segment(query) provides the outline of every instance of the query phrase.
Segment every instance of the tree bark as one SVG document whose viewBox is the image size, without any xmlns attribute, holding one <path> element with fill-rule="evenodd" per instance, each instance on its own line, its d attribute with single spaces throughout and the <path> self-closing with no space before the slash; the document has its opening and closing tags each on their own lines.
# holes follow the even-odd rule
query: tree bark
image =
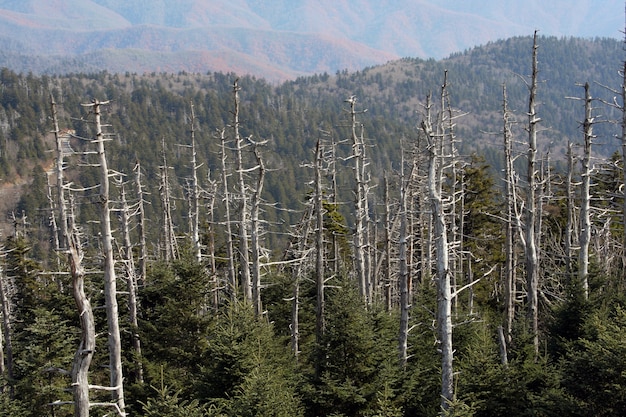
<svg viewBox="0 0 626 417">
<path fill-rule="evenodd" d="M 591 165 L 590 167 L 593 121 L 591 104 L 591 96 L 589 90 L 589 85 L 587 82 L 584 87 L 585 89 L 585 119 L 583 123 L 584 137 L 584 149 L 582 161 L 581 208 L 580 206 L 580 225 L 578 269 L 579 280 L 582 286 L 585 299 L 588 299 L 589 292 L 588 279 L 589 257 L 589 248 L 591 236 L 591 225 L 590 204 L 591 198 L 590 194 L 591 172 Z"/>
<path fill-rule="evenodd" d="M 119 315 L 117 299 L 116 280 L 112 245 L 113 239 L 110 218 L 109 185 L 109 173 L 104 144 L 105 139 L 102 130 L 100 106 L 109 103 L 95 100 L 88 106 L 92 106 L 95 118 L 96 136 L 94 141 L 97 146 L 101 178 L 99 200 L 100 198 L 100 219 L 103 259 L 104 257 L 104 293 L 108 330 L 108 341 L 110 365 L 110 384 L 113 389 L 112 398 L 123 414 L 125 409 L 121 347 L 121 341 L 119 323 Z"/>
<path fill-rule="evenodd" d="M 525 252 L 526 260 L 528 316 L 531 324 L 535 354 L 539 354 L 538 303 L 539 267 L 538 262 L 536 229 L 537 225 L 536 210 L 536 164 L 537 142 L 537 125 L 540 121 L 536 112 L 536 100 L 538 69 L 537 60 L 537 32 L 535 31 L 533 40 L 532 69 L 528 113 L 528 129 L 529 135 L 528 152 L 527 185 L 525 239 L 526 243 Z"/>
<path fill-rule="evenodd" d="M 240 270 L 241 281 L 245 302 L 253 303 L 252 285 L 250 271 L 250 260 L 248 236 L 248 229 L 250 225 L 248 209 L 248 203 L 247 188 L 244 177 L 243 157 L 244 139 L 240 134 L 239 129 L 239 107 L 240 103 L 239 94 L 240 88 L 236 79 L 233 85 L 234 106 L 233 115 L 233 130 L 236 153 L 236 170 L 238 175 L 239 191 L 239 248 Z"/>
</svg>

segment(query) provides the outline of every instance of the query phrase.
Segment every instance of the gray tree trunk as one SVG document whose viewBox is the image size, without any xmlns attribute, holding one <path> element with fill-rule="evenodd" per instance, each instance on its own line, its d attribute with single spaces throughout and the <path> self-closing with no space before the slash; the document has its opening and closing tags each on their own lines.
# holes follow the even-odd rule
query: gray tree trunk
<svg viewBox="0 0 626 417">
<path fill-rule="evenodd" d="M 441 393 L 441 406 L 444 414 L 454 399 L 452 334 L 453 329 L 451 309 L 452 305 L 452 295 L 449 262 L 449 249 L 445 218 L 445 213 L 441 194 L 442 166 L 441 156 L 437 153 L 442 149 L 438 144 L 442 139 L 433 133 L 432 128 L 426 119 L 422 124 L 422 129 L 429 140 L 428 149 L 429 153 L 428 176 L 428 186 L 434 227 L 433 236 L 435 245 L 437 293 L 437 320 L 440 346 L 442 358 Z"/>
<path fill-rule="evenodd" d="M 404 170 L 402 166 L 401 171 L 400 188 L 400 218 L 399 241 L 399 275 L 400 315 L 399 344 L 399 362 L 402 369 L 406 367 L 408 356 L 409 311 L 410 307 L 409 286 L 409 276 L 407 254 L 407 249 L 409 237 L 407 230 L 407 193 L 406 191 L 407 183 L 404 177 Z"/>
<path fill-rule="evenodd" d="M 146 235 L 145 228 L 145 214 L 144 207 L 143 188 L 141 180 L 141 166 L 139 160 L 137 160 L 134 168 L 135 176 L 135 191 L 138 199 L 137 214 L 139 216 L 137 224 L 137 230 L 139 237 L 139 251 L 137 284 L 139 288 L 144 285 L 146 275 L 147 255 Z"/>
<path fill-rule="evenodd" d="M 90 405 L 89 386 L 89 369 L 96 347 L 95 324 L 92 307 L 84 289 L 85 270 L 82 264 L 83 254 L 78 231 L 76 226 L 73 211 L 69 219 L 71 234 L 64 239 L 68 244 L 68 259 L 72 281 L 73 295 L 79 315 L 81 334 L 79 347 L 75 354 L 71 373 L 73 390 L 74 412 L 74 417 L 88 417 Z"/>
<path fill-rule="evenodd" d="M 536 208 L 536 164 L 537 142 L 537 125 L 540 120 L 536 112 L 536 98 L 538 73 L 537 56 L 537 34 L 535 30 L 533 43 L 532 64 L 532 73 L 530 87 L 528 114 L 528 125 L 529 139 L 527 155 L 528 159 L 527 180 L 525 239 L 526 243 L 525 250 L 526 262 L 528 315 L 531 325 L 535 354 L 539 354 L 538 303 L 539 269 L 538 261 L 536 229 L 537 225 Z"/>
<path fill-rule="evenodd" d="M 233 113 L 233 126 L 232 124 L 236 153 L 236 170 L 238 175 L 239 195 L 239 220 L 238 224 L 239 228 L 239 249 L 240 269 L 241 283 L 245 301 L 251 303 L 253 302 L 252 286 L 250 270 L 250 260 L 248 236 L 248 229 L 250 226 L 248 204 L 248 188 L 245 182 L 244 175 L 243 158 L 244 138 L 240 135 L 239 128 L 239 107 L 240 103 L 239 92 L 241 90 L 236 79 L 233 85 L 234 106 Z"/>
<path fill-rule="evenodd" d="M 353 170 L 355 181 L 355 222 L 354 245 L 355 268 L 361 297 L 366 304 L 370 304 L 369 293 L 369 280 L 367 276 L 367 259 L 366 242 L 365 237 L 366 233 L 365 228 L 367 223 L 368 215 L 366 205 L 367 201 L 365 180 L 363 177 L 365 160 L 364 149 L 364 145 L 361 137 L 357 134 L 356 105 L 356 97 L 353 96 L 346 100 L 350 105 L 352 152 L 351 158 L 355 161 Z"/>
<path fill-rule="evenodd" d="M 119 323 L 119 315 L 117 299 L 116 278 L 112 244 L 113 240 L 110 218 L 109 185 L 109 172 L 104 143 L 105 139 L 102 131 L 100 106 L 109 103 L 96 100 L 88 105 L 92 108 L 95 118 L 96 137 L 94 141 L 97 146 L 101 178 L 99 198 L 100 202 L 100 219 L 103 259 L 104 257 L 104 294 L 107 316 L 109 356 L 110 362 L 110 382 L 112 390 L 112 398 L 123 415 L 125 408 L 123 380 L 121 341 Z"/>
<path fill-rule="evenodd" d="M 511 342 L 513 324 L 515 313 L 515 300 L 516 294 L 515 275 L 516 267 L 515 244 L 516 204 L 514 184 L 515 184 L 513 165 L 512 148 L 512 140 L 511 136 L 507 94 L 506 85 L 503 85 L 503 127 L 505 166 L 505 190 L 507 202 L 507 207 L 505 237 L 505 274 L 504 278 L 505 296 L 505 321 L 504 332 L 507 343 Z"/>
<path fill-rule="evenodd" d="M 224 201 L 225 217 L 225 226 L 227 243 L 228 271 L 228 278 L 229 290 L 231 295 L 231 299 L 235 301 L 237 294 L 237 283 L 235 266 L 234 247 L 233 236 L 232 232 L 230 207 L 231 205 L 228 181 L 229 172 L 227 168 L 226 140 L 225 131 L 223 128 L 220 132 L 220 148 L 221 158 L 222 180 L 222 189 Z"/>
<path fill-rule="evenodd" d="M 259 318 L 262 313 L 261 290 L 261 262 L 262 250 L 260 242 L 260 236 L 261 230 L 259 216 L 261 201 L 261 196 L 264 184 L 265 172 L 265 167 L 257 144 L 255 142 L 254 147 L 254 153 L 256 158 L 258 171 L 257 186 L 253 193 L 252 199 L 251 216 L 251 238 L 252 262 L 252 284 L 253 302 L 255 313 Z"/>
<path fill-rule="evenodd" d="M 121 185 L 121 217 L 122 215 L 121 223 L 123 239 L 123 260 L 125 267 L 128 296 L 129 324 L 130 322 L 131 340 L 132 346 L 136 356 L 136 361 L 134 365 L 136 382 L 143 383 L 143 366 L 141 358 L 142 353 L 141 348 L 141 342 L 138 329 L 138 313 L 137 290 L 137 279 L 133 256 L 133 249 L 130 234 L 131 227 L 130 222 L 130 210 L 127 202 L 125 188 L 123 182 Z"/>
<path fill-rule="evenodd" d="M 580 219 L 580 226 L 578 268 L 578 275 L 584 294 L 585 299 L 588 299 L 589 292 L 588 279 L 589 257 L 589 248 L 591 236 L 591 223 L 590 204 L 591 198 L 590 194 L 591 174 L 591 165 L 590 167 L 593 122 L 591 104 L 591 96 L 589 90 L 589 85 L 587 82 L 584 87 L 585 89 L 585 119 L 583 123 L 584 137 L 584 149 L 582 161 L 582 173 Z"/>
</svg>

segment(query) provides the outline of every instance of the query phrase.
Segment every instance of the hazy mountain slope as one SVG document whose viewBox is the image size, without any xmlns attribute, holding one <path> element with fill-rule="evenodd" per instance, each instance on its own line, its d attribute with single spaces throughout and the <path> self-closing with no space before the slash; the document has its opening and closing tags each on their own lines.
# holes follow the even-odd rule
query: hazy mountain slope
<svg viewBox="0 0 626 417">
<path fill-rule="evenodd" d="M 597 2 L 589 0 L 554 0 L 548 3 L 535 0 L 483 0 L 479 2 L 424 0 L 373 1 L 369 0 L 299 0 L 295 1 L 231 0 L 134 1 L 130 0 L 0 0 L 0 40 L 3 52 L 0 64 L 18 71 L 49 72 L 72 72 L 79 68 L 106 69 L 112 71 L 149 72 L 172 68 L 189 71 L 233 71 L 248 73 L 275 81 L 307 74 L 359 69 L 401 57 L 441 58 L 486 42 L 517 35 L 530 35 L 536 28 L 543 35 L 605 36 L 618 38 L 623 27 L 623 2 L 616 0 Z M 132 54 L 110 53 L 112 49 L 133 49 Z M 176 61 L 183 57 L 188 58 L 191 52 L 199 55 L 188 61 Z"/>
</svg>

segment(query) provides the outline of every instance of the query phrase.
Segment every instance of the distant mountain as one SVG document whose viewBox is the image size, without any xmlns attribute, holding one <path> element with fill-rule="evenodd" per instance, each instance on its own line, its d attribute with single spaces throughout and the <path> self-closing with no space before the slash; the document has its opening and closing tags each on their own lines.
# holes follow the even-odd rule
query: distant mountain
<svg viewBox="0 0 626 417">
<path fill-rule="evenodd" d="M 193 72 L 226 71 L 251 74 L 274 81 L 345 69 L 356 70 L 402 57 L 439 58 L 488 42 L 519 35 L 530 35 L 537 28 L 542 35 L 619 38 L 623 24 L 623 1 L 553 0 L 549 2 L 534 0 L 483 0 L 479 1 L 451 0 L 444 2 L 437 0 L 291 0 L 182 0 L 178 1 L 156 0 L 0 0 L 0 65 L 22 72 L 49 73 L 108 70 L 114 72 L 189 71 Z"/>
<path fill-rule="evenodd" d="M 310 161 L 317 140 L 322 136 L 337 139 L 339 160 L 347 157 L 352 147 L 342 139 L 349 137 L 345 99 L 353 95 L 357 97 L 360 121 L 371 149 L 368 153 L 375 193 L 382 192 L 381 178 L 399 166 L 403 150 L 416 141 L 427 94 L 432 93 L 435 112 L 440 105 L 441 87 L 446 70 L 451 106 L 458 117 L 455 129 L 459 154 L 466 157 L 473 153 L 483 156 L 499 179 L 502 166 L 502 87 L 506 83 L 516 156 L 527 151 L 527 122 L 528 88 L 523 79 L 531 70 L 532 37 L 526 36 L 495 42 L 453 55 L 443 60 L 406 58 L 352 72 L 344 71 L 328 75 L 314 75 L 276 84 L 254 77 L 241 76 L 241 134 L 269 141 L 262 152 L 269 168 L 265 188 L 267 202 L 283 204 L 266 212 L 272 224 L 291 224 L 300 220 L 295 211 L 310 190 L 310 172 L 301 162 Z M 125 173 L 132 173 L 136 155 L 147 173 L 147 186 L 151 188 L 152 210 L 158 208 L 158 173 L 162 160 L 160 140 L 164 141 L 173 171 L 172 179 L 179 178 L 181 187 L 189 173 L 188 155 L 181 146 L 189 134 L 189 104 L 194 103 L 197 122 L 198 159 L 215 174 L 221 167 L 216 130 L 231 124 L 233 73 L 115 74 L 109 72 L 49 77 L 33 76 L 0 69 L 0 185 L 0 232 L 13 224 L 2 226 L 3 213 L 25 209 L 30 219 L 48 222 L 46 211 L 37 208 L 49 206 L 45 190 L 32 203 L 15 206 L 23 191 L 33 192 L 34 187 L 25 187 L 37 174 L 34 167 L 50 168 L 53 147 L 49 114 L 49 92 L 53 90 L 60 105 L 61 127 L 74 129 L 79 137 L 90 137 L 89 127 L 79 120 L 86 111 L 82 104 L 94 98 L 111 101 L 104 116 L 116 138 L 106 145 L 113 169 Z M 619 95 L 603 86 L 619 89 L 624 56 L 623 44 L 620 40 L 539 37 L 539 65 L 538 112 L 541 119 L 537 158 L 550 159 L 557 173 L 563 168 L 568 141 L 579 145 L 582 139 L 581 124 L 585 112 L 581 101 L 567 98 L 582 96 L 581 83 L 590 82 L 597 122 L 594 126 L 594 158 L 607 158 L 619 148 L 620 113 L 603 103 L 621 102 Z M 347 167 L 339 177 L 344 190 L 349 188 L 351 168 Z M 136 58 L 130 50 L 111 50 L 111 54 L 131 60 Z M 82 175 L 83 186 L 92 186 L 98 179 Z M 78 151 L 86 144 L 78 140 L 71 146 Z M 518 159 L 523 173 L 524 156 Z"/>
</svg>

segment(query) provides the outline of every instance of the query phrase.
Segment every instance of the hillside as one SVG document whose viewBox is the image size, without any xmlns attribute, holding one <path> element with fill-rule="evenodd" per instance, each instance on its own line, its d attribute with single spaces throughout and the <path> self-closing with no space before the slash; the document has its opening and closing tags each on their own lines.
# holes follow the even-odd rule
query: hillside
<svg viewBox="0 0 626 417">
<path fill-rule="evenodd" d="M 0 417 L 66 417 L 118 410 L 118 415 L 218 417 L 304 417 L 559 416 L 622 415 L 626 407 L 626 298 L 623 159 L 614 153 L 622 126 L 614 107 L 624 107 L 620 93 L 624 53 L 621 42 L 609 39 L 539 37 L 538 142 L 535 165 L 528 139 L 528 74 L 534 45 L 529 37 L 518 37 L 478 47 L 442 60 L 402 59 L 352 72 L 324 73 L 278 84 L 236 73 L 98 73 L 45 76 L 0 69 L 0 210 L 4 218 L 0 274 L 3 338 L 0 373 Z M 513 172 L 506 177 L 514 192 L 503 192 L 503 83 L 510 95 Z M 50 94 L 57 104 L 63 182 L 56 181 Z M 590 171 L 584 171 L 581 124 L 594 127 Z M 563 149 L 574 142 L 572 178 L 563 176 Z M 582 88 L 584 81 L 591 84 L 591 117 L 583 115 Z"/>
<path fill-rule="evenodd" d="M 284 225 L 297 222 L 299 214 L 285 211 L 298 209 L 307 192 L 310 172 L 299 165 L 309 160 L 317 139 L 327 130 L 338 142 L 347 137 L 344 99 L 357 96 L 359 109 L 368 111 L 359 117 L 372 150 L 370 156 L 374 185 L 379 184 L 383 172 L 397 169 L 401 156 L 401 149 L 415 139 L 426 95 L 432 91 L 435 104 L 446 69 L 452 106 L 464 116 L 457 120 L 456 131 L 462 155 L 477 153 L 484 156 L 497 177 L 502 163 L 501 127 L 502 86 L 506 81 L 510 107 L 517 122 L 513 129 L 516 140 L 522 142 L 527 139 L 524 131 L 527 91 L 522 77 L 528 73 L 531 38 L 521 37 L 493 43 L 441 60 L 404 59 L 350 73 L 346 71 L 301 78 L 275 86 L 261 79 L 244 77 L 240 80 L 242 103 L 242 133 L 269 140 L 264 154 L 271 169 L 266 178 L 265 200 L 274 206 L 267 209 L 269 221 Z M 136 157 L 140 159 L 154 188 L 161 159 L 159 141 L 165 140 L 169 160 L 181 186 L 189 175 L 188 161 L 179 146 L 187 141 L 189 104 L 194 103 L 198 120 L 199 157 L 214 174 L 219 167 L 216 131 L 229 124 L 234 74 L 155 73 L 150 75 L 100 73 L 93 75 L 42 77 L 17 75 L 6 69 L 0 75 L 3 91 L 0 113 L 3 137 L 0 168 L 6 183 L 14 183 L 14 178 L 32 177 L 33 161 L 47 164 L 51 147 L 48 122 L 48 90 L 55 91 L 63 105 L 64 124 L 80 132 L 86 128 L 74 118 L 81 117 L 81 103 L 96 98 L 113 101 L 105 116 L 118 139 L 108 146 L 116 170 L 130 173 Z M 610 39 L 585 40 L 548 38 L 540 38 L 540 63 L 539 112 L 541 116 L 540 157 L 549 156 L 557 168 L 563 161 L 567 142 L 579 143 L 582 139 L 579 126 L 582 115 L 581 103 L 565 97 L 579 97 L 583 93 L 579 83 L 591 82 L 593 96 L 611 102 L 615 94 L 601 86 L 619 86 L 618 71 L 623 54 L 621 42 Z M 598 138 L 594 151 L 599 157 L 608 157 L 616 150 L 619 125 L 605 121 L 596 125 L 595 132 Z M 611 108 L 596 101 L 598 119 L 617 119 Z M 25 204 L 32 210 L 47 203 L 42 193 L 37 204 Z M 347 172 L 339 174 L 344 187 L 350 187 Z M 349 152 L 349 147 L 341 145 L 338 150 L 340 156 Z M 156 191 L 150 211 L 158 208 Z"/>
<path fill-rule="evenodd" d="M 610 37 L 618 39 L 623 23 L 623 3 L 617 0 L 594 2 L 587 0 L 545 2 L 521 0 L 502 2 L 494 0 L 481 1 L 480 7 L 463 1 L 439 2 L 434 0 L 379 2 L 369 0 L 347 1 L 325 0 L 321 1 L 305 0 L 296 2 L 243 0 L 229 1 L 162 1 L 72 0 L 63 2 L 43 0 L 14 1 L 2 0 L 0 4 L 0 64 L 18 72 L 33 72 L 37 74 L 63 74 L 73 72 L 179 72 L 233 72 L 253 75 L 276 83 L 302 76 L 347 69 L 351 71 L 405 57 L 444 59 L 451 54 L 499 39 L 531 35 L 536 28 L 544 36 Z"/>
</svg>

